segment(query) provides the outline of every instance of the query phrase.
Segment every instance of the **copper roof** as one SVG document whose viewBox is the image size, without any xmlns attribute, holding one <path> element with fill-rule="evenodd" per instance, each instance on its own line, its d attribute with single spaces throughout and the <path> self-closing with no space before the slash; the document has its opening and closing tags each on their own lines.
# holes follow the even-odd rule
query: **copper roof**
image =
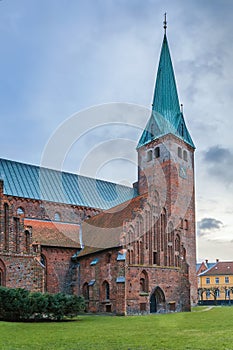
<svg viewBox="0 0 233 350">
<path fill-rule="evenodd" d="M 134 188 L 106 181 L 57 170 L 37 166 L 4 159 L 0 159 L 0 177 L 4 182 L 4 194 L 12 196 L 48 201 L 53 202 L 69 204 L 95 208 L 107 209 L 129 200 L 137 194 Z"/>
</svg>

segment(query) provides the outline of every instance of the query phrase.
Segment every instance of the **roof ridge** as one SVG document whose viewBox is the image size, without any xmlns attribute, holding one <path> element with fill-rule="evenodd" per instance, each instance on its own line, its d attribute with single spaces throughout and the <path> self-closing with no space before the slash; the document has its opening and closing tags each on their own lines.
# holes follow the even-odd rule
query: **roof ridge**
<svg viewBox="0 0 233 350">
<path fill-rule="evenodd" d="M 24 165 L 37 168 L 39 169 L 43 169 L 52 171 L 64 174 L 68 174 L 77 176 L 81 178 L 91 179 L 92 180 L 99 181 L 107 183 L 114 184 L 118 186 L 120 186 L 128 188 L 134 188 L 131 186 L 129 186 L 114 182 L 107 180 L 105 180 L 89 176 L 83 175 L 65 170 L 60 170 L 53 168 L 48 167 L 46 166 L 42 166 L 34 164 L 22 162 L 4 158 L 0 158 L 0 162 L 3 161 L 20 164 L 20 165 Z M 1 173 L 0 176 L 1 178 Z"/>
</svg>

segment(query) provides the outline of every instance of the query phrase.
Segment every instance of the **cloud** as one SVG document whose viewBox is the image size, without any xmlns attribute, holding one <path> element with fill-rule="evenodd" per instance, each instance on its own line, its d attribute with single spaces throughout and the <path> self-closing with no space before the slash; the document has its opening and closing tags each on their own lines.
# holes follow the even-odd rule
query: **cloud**
<svg viewBox="0 0 233 350">
<path fill-rule="evenodd" d="M 226 185 L 231 185 L 233 182 L 233 153 L 230 149 L 222 147 L 223 146 L 218 145 L 210 147 L 206 152 L 205 150 L 203 159 L 207 167 L 208 175 L 213 176 L 222 182 Z"/>
<path fill-rule="evenodd" d="M 223 226 L 223 222 L 214 218 L 203 218 L 203 219 L 197 222 L 197 231 L 199 236 L 203 236 L 212 233 L 213 231 L 215 232 L 221 230 L 221 229 Z"/>
</svg>

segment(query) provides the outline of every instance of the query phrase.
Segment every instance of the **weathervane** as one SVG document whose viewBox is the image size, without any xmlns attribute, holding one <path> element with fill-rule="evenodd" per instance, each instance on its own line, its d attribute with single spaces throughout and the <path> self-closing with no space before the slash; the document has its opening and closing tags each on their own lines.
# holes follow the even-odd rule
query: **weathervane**
<svg viewBox="0 0 233 350">
<path fill-rule="evenodd" d="M 164 33 L 166 34 L 167 23 L 166 16 L 167 15 L 165 11 L 164 16 L 164 23 L 163 21 L 164 27 Z"/>
</svg>

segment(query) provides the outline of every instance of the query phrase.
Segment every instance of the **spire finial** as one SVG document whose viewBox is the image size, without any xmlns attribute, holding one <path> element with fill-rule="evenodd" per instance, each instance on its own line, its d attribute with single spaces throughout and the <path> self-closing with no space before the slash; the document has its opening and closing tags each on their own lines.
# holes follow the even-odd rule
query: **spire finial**
<svg viewBox="0 0 233 350">
<path fill-rule="evenodd" d="M 166 16 L 167 14 L 165 11 L 164 16 L 164 23 L 163 21 L 164 27 L 164 34 L 166 34 L 167 22 Z"/>
</svg>

